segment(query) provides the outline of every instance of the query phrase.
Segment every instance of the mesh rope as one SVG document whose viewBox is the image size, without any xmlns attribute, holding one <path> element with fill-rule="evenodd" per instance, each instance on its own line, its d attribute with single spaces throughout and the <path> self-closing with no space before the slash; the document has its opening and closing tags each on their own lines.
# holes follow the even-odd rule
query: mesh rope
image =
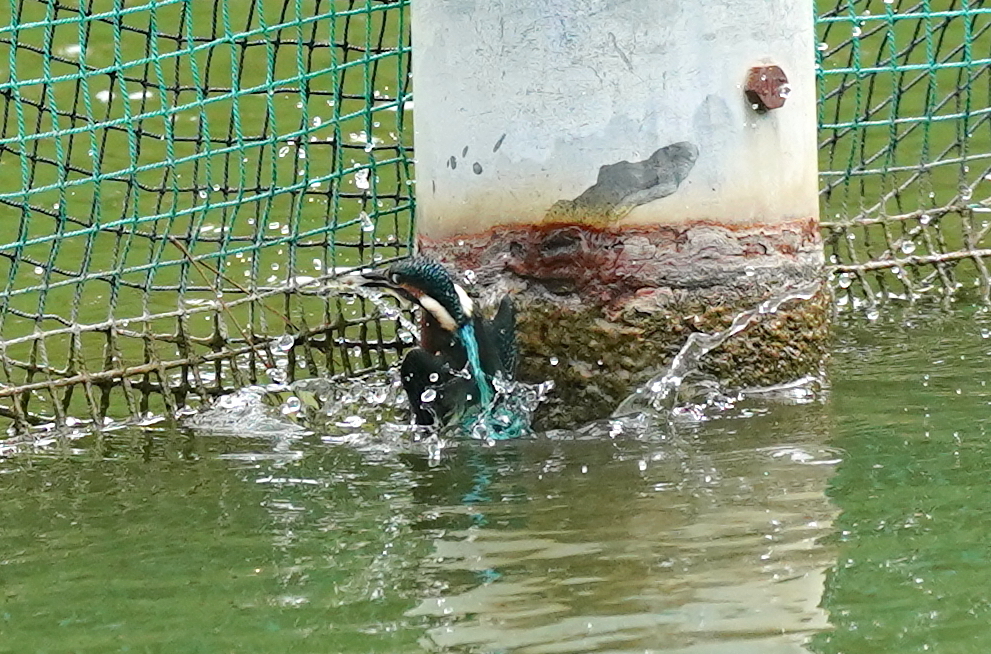
<svg viewBox="0 0 991 654">
<path fill-rule="evenodd" d="M 325 278 L 344 268 L 402 256 L 408 251 L 412 220 L 407 1 L 260 0 L 245 2 L 81 0 L 77 2 L 0 0 L 0 91 L 0 281 L 0 413 L 20 427 L 166 412 L 264 378 L 266 371 L 330 375 L 351 374 L 384 365 L 399 347 L 392 326 L 377 323 L 363 305 L 298 291 L 312 278 Z"/>
<path fill-rule="evenodd" d="M 913 300 L 933 290 L 947 297 L 974 289 L 986 305 L 991 290 L 987 259 L 991 252 L 991 76 L 991 9 L 983 0 L 885 1 L 820 1 L 818 19 L 819 126 L 822 223 L 827 256 L 836 273 L 840 303 L 872 308 L 887 299 Z"/>
</svg>

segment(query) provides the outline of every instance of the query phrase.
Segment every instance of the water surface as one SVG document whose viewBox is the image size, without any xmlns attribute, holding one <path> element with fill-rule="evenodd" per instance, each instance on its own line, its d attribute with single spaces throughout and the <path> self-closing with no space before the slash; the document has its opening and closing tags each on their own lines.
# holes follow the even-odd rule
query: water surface
<svg viewBox="0 0 991 654">
<path fill-rule="evenodd" d="M 411 443 L 388 422 L 338 423 L 317 434 L 287 427 L 251 434 L 168 428 L 121 431 L 12 452 L 0 462 L 0 652 L 713 652 L 838 652 L 988 651 L 991 504 L 986 426 L 991 322 L 962 308 L 954 313 L 902 314 L 839 325 L 828 395 L 796 403 L 749 400 L 700 422 L 653 420 L 604 423 L 490 446 L 477 442 L 451 443 L 440 451 Z"/>
</svg>

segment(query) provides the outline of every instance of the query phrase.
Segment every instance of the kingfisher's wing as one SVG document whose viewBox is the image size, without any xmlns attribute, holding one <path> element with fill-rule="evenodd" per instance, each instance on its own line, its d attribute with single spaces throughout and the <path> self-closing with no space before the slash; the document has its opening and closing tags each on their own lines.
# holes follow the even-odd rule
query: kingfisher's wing
<svg viewBox="0 0 991 654">
<path fill-rule="evenodd" d="M 416 423 L 422 425 L 429 425 L 434 423 L 436 417 L 442 421 L 443 417 L 437 415 L 439 406 L 433 402 L 424 402 L 423 397 L 426 390 L 436 385 L 431 379 L 439 380 L 442 375 L 449 375 L 445 368 L 442 358 L 421 348 L 413 348 L 405 355 L 400 369 L 401 381 L 408 398 Z"/>
<path fill-rule="evenodd" d="M 492 338 L 502 365 L 503 372 L 511 379 L 515 379 L 519 360 L 519 352 L 516 337 L 516 311 L 514 303 L 509 296 L 505 296 L 500 302 L 497 312 L 491 322 L 490 327 Z"/>
<path fill-rule="evenodd" d="M 477 403 L 478 394 L 477 386 L 472 380 L 453 374 L 450 362 L 443 354 L 435 354 L 420 348 L 413 348 L 408 352 L 403 361 L 400 370 L 402 384 L 410 403 L 416 424 L 429 425 L 437 423 L 441 425 L 449 424 L 459 418 L 473 401 Z M 432 399 L 428 394 L 426 402 L 424 392 L 432 389 Z"/>
</svg>

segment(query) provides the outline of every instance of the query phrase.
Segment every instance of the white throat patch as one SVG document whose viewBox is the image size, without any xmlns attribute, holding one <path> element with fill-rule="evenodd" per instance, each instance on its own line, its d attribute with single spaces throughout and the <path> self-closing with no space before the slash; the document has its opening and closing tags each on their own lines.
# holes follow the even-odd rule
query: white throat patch
<svg viewBox="0 0 991 654">
<path fill-rule="evenodd" d="M 452 332 L 456 331 L 457 325 L 454 319 L 448 311 L 438 302 L 433 298 L 427 295 L 422 295 L 417 298 L 418 303 L 435 318 L 441 327 L 447 331 Z"/>
<path fill-rule="evenodd" d="M 459 298 L 462 309 L 466 316 L 470 318 L 473 317 L 473 302 L 464 289 L 459 284 L 454 284 L 455 290 Z"/>
</svg>

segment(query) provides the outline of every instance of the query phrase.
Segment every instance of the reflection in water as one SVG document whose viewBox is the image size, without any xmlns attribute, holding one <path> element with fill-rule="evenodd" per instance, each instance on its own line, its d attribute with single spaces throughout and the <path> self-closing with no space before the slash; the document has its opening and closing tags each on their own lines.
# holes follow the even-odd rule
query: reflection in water
<svg viewBox="0 0 991 654">
<path fill-rule="evenodd" d="M 293 428 L 247 431 L 122 430 L 96 437 L 54 438 L 6 449 L 0 463 L 0 652 L 78 651 L 263 652 L 815 652 L 819 654 L 989 650 L 991 558 L 986 541 L 991 519 L 989 424 L 991 331 L 987 315 L 940 316 L 841 327 L 829 396 L 823 403 L 781 404 L 780 399 L 808 402 L 806 395 L 781 392 L 777 400 L 753 397 L 704 406 L 705 419 L 692 421 L 693 411 L 656 426 L 644 418 L 625 418 L 488 447 L 478 442 L 432 440 L 392 422 L 392 404 L 373 388 L 369 414 L 341 414 L 316 432 Z"/>
<path fill-rule="evenodd" d="M 455 440 L 395 421 L 403 399 L 393 375 L 340 382 L 317 380 L 249 387 L 186 419 L 186 431 L 124 432 L 117 436 L 53 438 L 39 451 L 11 443 L 7 498 L 0 497 L 0 524 L 12 525 L 4 550 L 36 551 L 40 533 L 47 547 L 8 568 L 20 585 L 7 602 L 15 651 L 35 651 L 87 633 L 96 652 L 121 643 L 132 649 L 164 637 L 190 651 L 221 651 L 248 642 L 252 651 L 289 651 L 294 646 L 335 651 L 407 651 L 416 646 L 452 651 L 574 652 L 668 650 L 804 652 L 809 637 L 826 628 L 826 614 L 818 607 L 832 552 L 819 539 L 830 531 L 834 512 L 823 491 L 838 457 L 827 447 L 829 422 L 810 385 L 781 387 L 762 394 L 728 394 L 704 381 L 685 383 L 702 354 L 792 296 L 782 297 L 742 316 L 724 333 L 692 339 L 642 400 L 648 405 L 582 428 L 507 442 Z M 65 467 L 75 468 L 68 488 L 50 489 Z M 79 519 L 65 524 L 63 506 L 74 507 Z M 90 602 L 96 588 L 106 591 L 106 601 Z M 655 414 L 653 398 L 666 406 Z"/>
<path fill-rule="evenodd" d="M 988 313 L 948 315 L 940 312 L 920 316 L 889 316 L 879 326 L 847 326 L 834 366 L 848 372 L 835 378 L 835 394 L 830 408 L 836 416 L 833 442 L 847 453 L 829 485 L 829 494 L 842 511 L 836 522 L 834 538 L 838 561 L 828 575 L 824 606 L 829 610 L 833 629 L 814 637 L 811 648 L 823 654 L 866 654 L 878 652 L 991 652 L 991 631 L 987 627 L 991 610 L 991 551 L 987 542 L 991 523 L 991 450 L 988 446 L 991 396 L 991 326 Z"/>
<path fill-rule="evenodd" d="M 648 434 L 639 439 L 544 440 L 462 455 L 462 465 L 423 469 L 423 485 L 414 496 L 427 514 L 418 526 L 433 538 L 434 552 L 422 565 L 438 590 L 406 615 L 430 617 L 441 622 L 428 631 L 434 646 L 459 650 L 556 652 L 674 650 L 705 645 L 705 651 L 806 651 L 803 646 L 809 635 L 826 627 L 826 615 L 818 608 L 825 570 L 832 562 L 832 552 L 816 540 L 829 530 L 834 513 L 823 493 L 835 455 L 822 447 L 824 426 L 807 407 L 781 407 L 745 424 L 735 421 L 687 435 Z M 477 485 L 480 456 L 492 480 L 485 503 L 465 503 L 466 489 Z M 741 441 L 741 426 L 750 434 Z"/>
<path fill-rule="evenodd" d="M 826 622 L 818 605 L 823 570 L 831 561 L 830 551 L 815 540 L 829 529 L 832 510 L 822 494 L 834 455 L 825 449 L 822 405 L 748 407 L 749 418 L 728 418 L 685 426 L 680 434 L 636 420 L 590 426 L 580 433 L 559 433 L 488 447 L 475 441 L 450 444 L 439 451 L 421 444 L 398 446 L 388 434 L 340 443 L 334 435 L 299 432 L 230 435 L 205 432 L 138 431 L 71 440 L 72 450 L 22 454 L 3 462 L 0 492 L 0 543 L 4 556 L 4 652 L 60 651 L 68 642 L 93 652 L 147 649 L 168 641 L 171 651 L 335 652 L 484 651 L 560 652 L 672 650 L 703 647 L 708 651 L 802 651 L 802 643 Z M 356 433 L 350 422 L 340 432 Z"/>
</svg>

